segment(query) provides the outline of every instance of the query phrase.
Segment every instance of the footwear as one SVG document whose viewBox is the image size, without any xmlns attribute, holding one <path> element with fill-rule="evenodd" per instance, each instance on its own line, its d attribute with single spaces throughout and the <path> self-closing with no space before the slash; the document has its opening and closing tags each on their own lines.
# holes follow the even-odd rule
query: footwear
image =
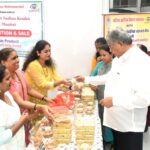
<svg viewBox="0 0 150 150">
<path fill-rule="evenodd" d="M 114 147 L 112 143 L 111 148 L 110 150 L 114 150 Z"/>
<path fill-rule="evenodd" d="M 113 147 L 111 142 L 107 142 L 109 143 L 104 143 L 104 150 L 113 150 Z"/>
</svg>

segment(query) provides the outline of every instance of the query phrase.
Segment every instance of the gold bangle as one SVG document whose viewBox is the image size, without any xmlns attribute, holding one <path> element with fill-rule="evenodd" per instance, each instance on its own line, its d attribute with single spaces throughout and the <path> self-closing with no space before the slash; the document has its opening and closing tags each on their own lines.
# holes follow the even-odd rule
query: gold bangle
<svg viewBox="0 0 150 150">
<path fill-rule="evenodd" d="M 45 100 L 45 97 L 47 96 L 43 96 L 41 100 Z"/>
</svg>

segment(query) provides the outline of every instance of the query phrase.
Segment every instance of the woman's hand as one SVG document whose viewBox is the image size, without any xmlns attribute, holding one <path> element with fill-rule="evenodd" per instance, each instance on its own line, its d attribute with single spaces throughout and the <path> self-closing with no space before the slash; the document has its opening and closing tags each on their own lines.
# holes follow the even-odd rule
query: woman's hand
<svg viewBox="0 0 150 150">
<path fill-rule="evenodd" d="M 49 102 L 53 103 L 53 99 L 50 98 L 45 96 L 44 99 L 45 100 Z"/>
<path fill-rule="evenodd" d="M 35 113 L 30 114 L 27 112 L 23 112 L 20 118 L 21 121 L 25 122 L 30 121 L 35 118 L 36 118 L 39 112 L 37 111 L 33 112 Z"/>
<path fill-rule="evenodd" d="M 31 120 L 37 116 L 38 112 L 37 111 L 32 114 L 27 113 L 29 112 L 23 112 L 20 118 L 19 119 L 11 128 L 13 136 L 17 133 L 20 128 L 27 122 Z"/>
<path fill-rule="evenodd" d="M 59 84 L 70 85 L 71 83 L 71 82 L 67 80 L 62 80 L 60 81 L 61 83 Z"/>
<path fill-rule="evenodd" d="M 23 124 L 28 121 L 28 119 L 29 113 L 27 112 L 23 112 L 19 120 L 19 121 L 23 123 Z"/>
<path fill-rule="evenodd" d="M 54 83 L 54 87 L 58 86 L 62 84 L 69 86 L 72 84 L 67 80 L 61 80 L 59 81 L 58 81 Z"/>
<path fill-rule="evenodd" d="M 97 56 L 97 62 L 98 62 L 102 60 L 100 55 L 98 58 Z"/>
<path fill-rule="evenodd" d="M 53 120 L 54 118 L 54 114 L 52 110 L 49 106 L 45 105 L 40 105 L 36 107 L 38 108 L 37 109 L 43 112 L 45 116 L 49 117 L 48 118 Z"/>
</svg>

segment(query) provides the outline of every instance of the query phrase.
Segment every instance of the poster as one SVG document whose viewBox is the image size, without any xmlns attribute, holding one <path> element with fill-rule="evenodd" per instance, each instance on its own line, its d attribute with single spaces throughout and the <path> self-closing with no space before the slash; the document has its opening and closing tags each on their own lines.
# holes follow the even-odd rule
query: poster
<svg viewBox="0 0 150 150">
<path fill-rule="evenodd" d="M 140 14 L 112 14 L 104 15 L 104 33 L 105 37 L 107 36 L 108 32 L 109 32 L 113 29 L 117 27 L 120 27 L 126 30 L 131 35 L 134 44 L 142 44 L 146 46 L 147 46 L 148 50 L 150 50 L 150 14 L 148 13 L 142 13 Z"/>
<path fill-rule="evenodd" d="M 38 40 L 43 39 L 42 19 L 42 2 L 40 1 L 26 1 L 28 2 L 23 1 L 23 2 L 14 1 L 10 2 L 2 1 L 0 3 L 0 49 L 7 47 L 14 48 L 17 52 L 19 56 L 24 57 L 30 51 L 33 46 Z"/>
</svg>

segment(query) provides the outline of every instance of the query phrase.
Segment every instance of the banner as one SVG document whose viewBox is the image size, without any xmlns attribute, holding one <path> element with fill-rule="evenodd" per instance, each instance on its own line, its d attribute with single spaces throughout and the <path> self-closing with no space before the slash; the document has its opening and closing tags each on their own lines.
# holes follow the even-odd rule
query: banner
<svg viewBox="0 0 150 150">
<path fill-rule="evenodd" d="M 1 1 L 0 4 L 0 49 L 8 47 L 13 48 L 16 50 L 19 56 L 24 57 L 30 51 L 33 46 L 38 40 L 43 39 L 42 20 L 42 2 L 40 1 L 35 1 L 23 2 L 13 1 L 11 2 Z"/>
<path fill-rule="evenodd" d="M 148 50 L 150 50 L 150 14 L 146 13 L 147 14 L 112 14 L 104 15 L 104 33 L 105 37 L 107 36 L 108 32 L 109 32 L 113 29 L 117 27 L 120 27 L 126 30 L 131 35 L 134 44 L 142 44 L 146 46 L 147 46 Z"/>
</svg>

